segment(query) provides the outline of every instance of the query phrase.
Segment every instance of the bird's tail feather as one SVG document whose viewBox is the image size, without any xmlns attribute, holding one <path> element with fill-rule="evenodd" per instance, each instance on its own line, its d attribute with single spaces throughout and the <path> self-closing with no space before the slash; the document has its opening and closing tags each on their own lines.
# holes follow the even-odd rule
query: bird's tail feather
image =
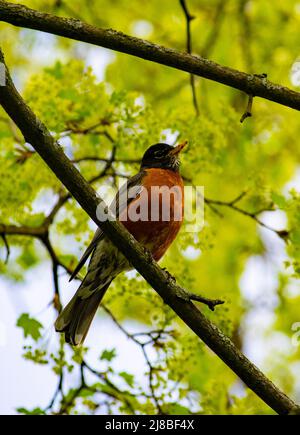
<svg viewBox="0 0 300 435">
<path fill-rule="evenodd" d="M 74 346 L 80 345 L 83 343 L 98 307 L 110 283 L 97 290 L 89 297 L 83 300 L 77 293 L 74 296 L 58 317 L 55 323 L 55 328 L 57 332 L 65 333 L 65 337 L 66 341 Z"/>
</svg>

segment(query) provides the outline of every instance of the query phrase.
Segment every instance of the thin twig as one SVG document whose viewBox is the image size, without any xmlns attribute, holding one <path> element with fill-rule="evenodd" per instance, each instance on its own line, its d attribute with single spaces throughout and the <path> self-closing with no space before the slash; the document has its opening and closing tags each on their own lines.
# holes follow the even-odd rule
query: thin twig
<svg viewBox="0 0 300 435">
<path fill-rule="evenodd" d="M 43 237 L 42 236 L 41 240 L 48 252 L 50 256 L 52 263 L 52 272 L 54 288 L 54 295 L 53 302 L 54 308 L 58 311 L 56 312 L 60 312 L 62 307 L 60 300 L 60 293 L 59 284 L 58 269 L 61 264 L 53 248 L 49 238 L 49 234 L 48 233 Z"/>
<path fill-rule="evenodd" d="M 189 300 L 196 301 L 200 302 L 208 306 L 211 311 L 214 311 L 216 306 L 219 305 L 226 303 L 222 300 L 216 299 L 209 299 L 200 295 L 192 293 L 189 293 L 188 296 L 189 296 Z"/>
<path fill-rule="evenodd" d="M 51 400 L 49 404 L 44 410 L 46 412 L 52 409 L 54 405 L 59 394 L 63 395 L 62 396 L 62 400 L 64 400 L 63 387 L 63 379 L 64 381 L 63 368 L 59 377 L 59 381 L 57 387 Z"/>
<path fill-rule="evenodd" d="M 275 211 L 268 208 L 263 208 L 254 212 L 247 211 L 236 205 L 245 195 L 247 193 L 243 192 L 238 197 L 231 201 L 225 202 L 227 201 L 216 200 L 210 199 L 206 197 L 204 200 L 206 204 L 230 208 L 231 209 L 252 219 L 261 226 L 273 232 L 286 242 L 289 235 L 289 231 L 285 229 L 281 230 L 277 230 L 271 227 L 260 220 L 258 216 L 262 213 L 268 211 Z"/>
<path fill-rule="evenodd" d="M 159 415 L 164 415 L 167 413 L 163 412 L 163 411 L 156 393 L 154 385 L 154 372 L 155 370 L 148 356 L 146 349 L 145 350 L 145 345 L 141 345 L 142 352 L 143 354 L 149 369 L 149 375 L 148 373 L 149 379 L 148 377 L 150 390 L 153 398 Z"/>
<path fill-rule="evenodd" d="M 183 9 L 186 20 L 186 48 L 188 53 L 191 54 L 192 52 L 192 47 L 191 28 L 191 21 L 195 19 L 195 16 L 191 15 L 189 11 L 185 0 L 179 0 L 182 8 Z M 199 109 L 195 84 L 195 76 L 192 74 L 190 74 L 190 81 L 192 93 L 193 103 L 197 117 L 200 114 Z"/>
<path fill-rule="evenodd" d="M 105 162 L 109 162 L 111 158 L 107 158 L 95 156 L 82 156 L 84 157 L 77 158 L 72 160 L 72 163 L 79 163 L 87 161 Z M 115 158 L 114 163 L 134 164 L 140 164 L 141 160 L 139 159 L 127 159 L 129 158 L 121 159 Z"/>
<path fill-rule="evenodd" d="M 4 262 L 4 264 L 7 264 L 9 259 L 10 253 L 10 247 L 5 233 L 3 233 L 2 232 L 1 237 L 4 243 L 6 250 L 6 256 Z"/>
<path fill-rule="evenodd" d="M 110 393 L 109 391 L 105 391 L 104 393 L 109 395 L 113 397 L 118 400 L 120 400 L 120 396 L 122 396 L 124 402 L 131 411 L 133 415 L 134 413 L 135 415 L 135 410 L 132 405 L 130 401 L 126 396 L 133 397 L 135 396 L 128 391 L 124 391 L 117 387 L 109 378 L 106 372 L 100 372 L 91 367 L 84 359 L 82 362 L 82 369 L 86 369 L 103 381 L 108 386 L 116 393 L 114 394 Z M 92 387 L 86 387 L 90 389 Z M 102 392 L 103 394 L 103 391 L 98 391 Z"/>
<path fill-rule="evenodd" d="M 248 100 L 247 107 L 240 120 L 241 123 L 243 123 L 245 119 L 252 116 L 252 111 L 253 99 L 253 95 L 249 95 L 248 98 Z"/>
</svg>

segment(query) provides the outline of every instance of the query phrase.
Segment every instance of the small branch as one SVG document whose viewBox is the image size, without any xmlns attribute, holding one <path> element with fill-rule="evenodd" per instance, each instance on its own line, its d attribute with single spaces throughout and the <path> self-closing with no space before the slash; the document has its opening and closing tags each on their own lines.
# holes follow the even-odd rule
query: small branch
<svg viewBox="0 0 300 435">
<path fill-rule="evenodd" d="M 106 158 L 95 156 L 85 156 L 75 159 L 72 160 L 72 163 L 79 163 L 87 161 L 103 162 L 107 162 L 106 163 L 110 161 L 110 158 Z M 140 164 L 141 160 L 139 159 L 121 159 L 115 158 L 113 162 L 115 163 L 134 164 Z"/>
<path fill-rule="evenodd" d="M 64 400 L 63 387 L 63 382 L 64 378 L 63 374 L 63 370 L 62 370 L 60 375 L 58 384 L 53 396 L 49 404 L 44 410 L 46 412 L 52 409 L 54 405 L 56 400 L 60 393 L 62 395 L 62 399 Z"/>
<path fill-rule="evenodd" d="M 166 415 L 165 411 L 164 413 L 163 411 L 156 393 L 154 385 L 154 368 L 152 365 L 145 348 L 145 344 L 141 346 L 142 352 L 143 354 L 149 369 L 149 377 L 148 379 L 150 391 L 153 398 L 159 415 Z"/>
<path fill-rule="evenodd" d="M 195 19 L 195 16 L 191 15 L 189 12 L 186 2 L 186 0 L 179 0 L 180 2 L 180 4 L 184 12 L 186 20 L 187 26 L 186 25 L 187 35 L 187 52 L 190 53 L 191 53 L 192 49 L 191 32 L 190 26 L 190 22 Z"/>
<path fill-rule="evenodd" d="M 74 127 L 61 133 L 59 137 L 61 139 L 70 135 L 71 134 L 81 135 L 85 135 L 104 136 L 113 144 L 114 140 L 112 136 L 105 130 L 103 131 L 104 130 L 99 131 L 95 130 L 96 126 L 93 127 L 83 129 L 77 128 L 74 128 Z"/>
<path fill-rule="evenodd" d="M 127 174 L 123 174 L 115 171 L 112 173 L 112 177 L 115 178 L 117 177 L 125 179 L 130 179 L 131 177 L 131 176 Z"/>
<path fill-rule="evenodd" d="M 62 305 L 60 299 L 59 279 L 58 276 L 58 263 L 52 260 L 52 270 L 54 286 L 55 292 L 53 302 L 54 307 L 58 313 L 60 313 L 62 309 Z"/>
<path fill-rule="evenodd" d="M 252 111 L 253 99 L 253 95 L 249 95 L 248 97 L 248 101 L 246 110 L 243 114 L 240 120 L 241 123 L 243 123 L 245 119 L 252 116 Z"/>
<path fill-rule="evenodd" d="M 90 133 L 92 133 L 99 127 L 107 126 L 111 124 L 111 122 L 110 122 L 105 119 L 100 119 L 97 123 L 90 126 L 89 127 L 81 128 L 80 127 L 77 122 L 75 122 L 69 121 L 66 126 L 68 130 L 62 133 L 63 134 L 68 134 L 72 133 L 82 135 L 86 135 Z M 96 133 L 101 134 L 105 135 L 107 131 L 101 131 Z"/>
<path fill-rule="evenodd" d="M 234 205 L 239 202 L 245 197 L 247 193 L 246 191 L 242 191 L 238 196 L 231 201 L 230 200 L 229 205 L 233 206 Z"/>
<path fill-rule="evenodd" d="M 209 299 L 205 297 L 196 294 L 190 293 L 188 293 L 189 300 L 193 301 L 197 301 L 202 303 L 208 306 L 211 311 L 214 311 L 215 307 L 218 305 L 224 304 L 225 302 L 225 301 L 217 299 Z"/>
<path fill-rule="evenodd" d="M 45 228 L 47 228 L 48 230 L 49 227 L 53 222 L 56 216 L 59 211 L 66 203 L 71 197 L 70 193 L 64 194 L 62 190 L 59 195 L 59 198 L 57 202 L 53 207 L 51 211 L 47 217 L 45 219 L 44 224 Z"/>
<path fill-rule="evenodd" d="M 4 261 L 4 264 L 7 264 L 9 259 L 10 253 L 10 247 L 6 237 L 5 233 L 3 233 L 2 232 L 1 237 L 4 243 L 6 250 L 6 257 Z"/>
<path fill-rule="evenodd" d="M 187 53 L 192 54 L 192 47 L 191 28 L 191 21 L 195 19 L 195 16 L 191 15 L 189 12 L 186 2 L 186 0 L 179 0 L 182 8 L 184 12 L 186 20 L 186 31 L 187 49 Z M 199 114 L 199 109 L 195 85 L 195 76 L 192 74 L 190 74 L 190 81 L 192 93 L 193 103 L 195 109 L 196 115 L 197 117 Z"/>
<path fill-rule="evenodd" d="M 100 393 L 106 394 L 120 401 L 123 399 L 123 401 L 133 414 L 135 414 L 135 411 L 130 401 L 131 400 L 128 400 L 127 396 L 131 397 L 135 397 L 134 395 L 127 391 L 123 391 L 116 386 L 108 377 L 107 373 L 105 372 L 100 372 L 91 367 L 87 362 L 83 360 L 82 365 L 82 369 L 86 369 L 94 375 L 96 376 L 104 382 L 115 394 L 110 393 L 112 392 L 106 391 L 105 392 L 98 390 L 100 391 L 96 391 Z M 86 388 L 91 389 L 91 388 L 86 386 Z"/>
<path fill-rule="evenodd" d="M 176 293 L 177 297 L 182 300 L 185 301 L 195 301 L 200 302 L 208 306 L 210 310 L 214 311 L 214 310 L 217 305 L 221 305 L 225 303 L 225 301 L 217 299 L 210 299 L 194 293 L 192 293 L 184 289 L 180 288 L 179 288 Z"/>
<path fill-rule="evenodd" d="M 101 305 L 101 306 L 106 313 L 110 316 L 112 320 L 121 332 L 125 334 L 127 338 L 131 339 L 136 342 L 135 343 L 139 344 L 140 343 L 136 340 L 135 339 L 133 335 L 127 332 L 127 331 L 118 321 L 114 315 L 108 308 L 106 305 L 102 304 Z"/>
<path fill-rule="evenodd" d="M 207 205 L 211 206 L 211 205 L 229 208 L 254 220 L 258 224 L 263 227 L 273 232 L 286 242 L 289 235 L 289 231 L 284 229 L 282 230 L 277 230 L 271 227 L 260 220 L 258 216 L 262 213 L 270 210 L 270 208 L 263 208 L 254 212 L 250 212 L 241 208 L 236 205 L 246 194 L 246 192 L 242 192 L 238 197 L 231 201 L 225 202 L 227 201 L 213 200 L 206 197 L 204 200 Z"/>
<path fill-rule="evenodd" d="M 180 288 L 177 289 L 176 295 L 181 299 L 185 301 L 197 301 L 202 303 L 206 305 L 213 311 L 217 305 L 220 305 L 225 303 L 225 301 L 217 299 L 210 299 L 197 294 L 192 293 L 180 287 Z M 171 282 L 176 283 L 176 278 L 173 276 L 164 268 L 164 271 L 168 277 L 168 278 Z"/>
<path fill-rule="evenodd" d="M 57 256 L 54 250 L 50 241 L 48 233 L 45 236 L 41 237 L 41 240 L 48 252 L 50 256 L 52 263 L 52 270 L 54 289 L 54 293 L 53 304 L 58 313 L 62 310 L 62 305 L 60 299 L 60 293 L 59 284 L 58 269 L 61 264 L 57 257 Z"/>
</svg>

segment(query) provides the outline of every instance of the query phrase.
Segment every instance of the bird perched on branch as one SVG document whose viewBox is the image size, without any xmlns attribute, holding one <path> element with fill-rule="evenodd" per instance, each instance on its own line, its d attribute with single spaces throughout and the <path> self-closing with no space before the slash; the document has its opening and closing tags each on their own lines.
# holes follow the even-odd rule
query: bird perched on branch
<svg viewBox="0 0 300 435">
<path fill-rule="evenodd" d="M 175 238 L 182 224 L 184 207 L 183 182 L 179 172 L 179 154 L 186 145 L 186 141 L 174 147 L 161 143 L 151 146 L 145 153 L 142 159 L 139 173 L 132 177 L 120 189 L 110 207 L 116 217 L 138 241 L 148 249 L 156 261 L 159 261 Z M 87 260 L 91 256 L 87 273 L 74 296 L 58 317 L 55 323 L 56 331 L 64 333 L 66 341 L 75 346 L 83 343 L 98 307 L 105 293 L 113 279 L 120 273 L 132 268 L 125 256 L 113 244 L 104 234 L 100 228 L 98 228 L 91 243 L 84 253 L 73 273 L 70 280 L 76 276 Z"/>
</svg>

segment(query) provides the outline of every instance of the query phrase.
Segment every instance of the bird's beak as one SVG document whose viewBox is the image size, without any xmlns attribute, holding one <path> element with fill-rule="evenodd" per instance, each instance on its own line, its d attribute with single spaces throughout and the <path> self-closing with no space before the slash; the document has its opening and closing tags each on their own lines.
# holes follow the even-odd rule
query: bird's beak
<svg viewBox="0 0 300 435">
<path fill-rule="evenodd" d="M 175 154 L 175 156 L 179 154 L 183 149 L 184 148 L 185 148 L 188 142 L 186 139 L 185 141 L 181 143 L 176 146 L 170 151 L 169 155 L 174 156 Z"/>
</svg>

